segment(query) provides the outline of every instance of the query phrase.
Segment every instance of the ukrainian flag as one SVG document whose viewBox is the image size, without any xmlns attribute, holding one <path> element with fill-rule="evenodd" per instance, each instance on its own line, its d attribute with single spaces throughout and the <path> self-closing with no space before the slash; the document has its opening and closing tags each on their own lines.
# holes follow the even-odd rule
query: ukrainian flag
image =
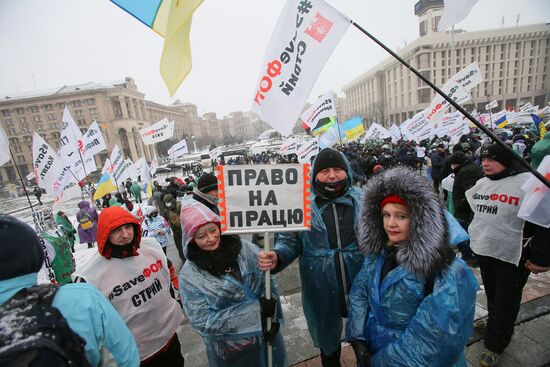
<svg viewBox="0 0 550 367">
<path fill-rule="evenodd" d="M 115 4 L 156 32 L 164 38 L 164 45 L 161 59 L 160 72 L 172 97 L 178 88 L 190 71 L 192 66 L 189 35 L 191 26 L 191 22 L 193 13 L 203 0 L 110 0 Z"/>
<path fill-rule="evenodd" d="M 507 119 L 507 115 L 505 113 L 501 118 L 494 122 L 497 128 L 504 128 L 508 123 Z"/>
<path fill-rule="evenodd" d="M 109 193 L 115 192 L 117 191 L 117 187 L 116 186 L 113 182 L 109 174 L 105 173 L 100 179 L 98 183 L 96 191 L 93 196 L 93 200 L 95 200 L 99 199 L 105 195 Z"/>
<path fill-rule="evenodd" d="M 152 197 L 152 185 L 148 182 L 144 184 L 144 193 L 146 193 L 148 198 Z"/>
<path fill-rule="evenodd" d="M 355 117 L 348 120 L 343 123 L 342 126 L 346 139 L 350 141 L 354 140 L 360 137 L 365 131 L 364 126 L 362 122 L 362 117 Z"/>
</svg>

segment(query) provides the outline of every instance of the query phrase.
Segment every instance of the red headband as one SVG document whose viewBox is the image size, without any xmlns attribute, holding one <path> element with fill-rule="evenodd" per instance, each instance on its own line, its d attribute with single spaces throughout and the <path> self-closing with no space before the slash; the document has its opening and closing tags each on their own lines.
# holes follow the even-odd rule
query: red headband
<svg viewBox="0 0 550 367">
<path fill-rule="evenodd" d="M 386 204 L 393 203 L 402 205 L 406 207 L 408 206 L 406 201 L 397 195 L 393 194 L 384 198 L 380 203 L 380 208 L 382 209 Z"/>
</svg>

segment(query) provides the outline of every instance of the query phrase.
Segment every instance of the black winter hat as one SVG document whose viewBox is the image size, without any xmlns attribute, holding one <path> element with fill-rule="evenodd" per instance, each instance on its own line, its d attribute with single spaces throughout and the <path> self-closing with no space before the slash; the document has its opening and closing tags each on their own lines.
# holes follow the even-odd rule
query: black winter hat
<svg viewBox="0 0 550 367">
<path fill-rule="evenodd" d="M 199 179 L 197 185 L 198 190 L 203 193 L 206 193 L 211 191 L 217 189 L 217 185 L 218 185 L 216 176 L 214 174 L 210 173 L 204 173 Z"/>
<path fill-rule="evenodd" d="M 468 159 L 466 155 L 461 151 L 457 151 L 459 152 L 456 152 L 451 155 L 449 160 L 450 164 L 457 164 L 462 166 L 463 165 L 467 163 Z"/>
<path fill-rule="evenodd" d="M 508 167 L 512 165 L 514 161 L 513 153 L 508 152 L 505 148 L 496 143 L 492 143 L 483 147 L 481 153 L 480 158 L 490 158 L 500 163 L 506 167 Z"/>
<path fill-rule="evenodd" d="M 40 240 L 36 232 L 28 225 L 12 216 L 4 214 L 0 214 L 0 280 L 5 280 L 32 273 L 38 272 L 42 266 L 44 259 L 44 255 Z"/>
<path fill-rule="evenodd" d="M 324 169 L 332 167 L 337 167 L 347 171 L 348 167 L 344 158 L 343 159 L 343 154 L 334 149 L 327 147 L 320 151 L 316 157 L 313 164 L 313 177 L 317 176 L 317 173 Z"/>
</svg>

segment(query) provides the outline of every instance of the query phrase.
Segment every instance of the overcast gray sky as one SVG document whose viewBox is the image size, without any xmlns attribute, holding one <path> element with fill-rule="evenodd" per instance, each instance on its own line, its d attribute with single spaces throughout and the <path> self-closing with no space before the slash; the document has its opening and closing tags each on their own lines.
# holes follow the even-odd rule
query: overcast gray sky
<svg viewBox="0 0 550 367">
<path fill-rule="evenodd" d="M 133 77 L 146 99 L 167 105 L 178 99 L 196 104 L 200 113 L 216 112 L 219 117 L 236 110 L 249 111 L 266 48 L 283 5 L 284 0 L 205 0 L 195 13 L 191 33 L 193 69 L 174 96 L 170 97 L 158 70 L 163 42 L 161 37 L 107 0 L 0 0 L 0 95 L 44 89 L 88 82 L 109 82 L 123 79 L 127 76 Z M 418 22 L 414 12 L 414 0 L 327 0 L 335 7 L 361 25 L 395 50 L 418 37 Z M 383 51 L 351 25 L 320 75 L 310 97 L 310 101 L 330 88 L 342 96 L 340 88 L 388 56 Z M 466 20 L 456 26 L 471 31 L 500 27 L 503 15 L 506 27 L 516 25 L 516 15 L 520 13 L 519 25 L 550 22 L 550 0 L 479 0 Z"/>
</svg>

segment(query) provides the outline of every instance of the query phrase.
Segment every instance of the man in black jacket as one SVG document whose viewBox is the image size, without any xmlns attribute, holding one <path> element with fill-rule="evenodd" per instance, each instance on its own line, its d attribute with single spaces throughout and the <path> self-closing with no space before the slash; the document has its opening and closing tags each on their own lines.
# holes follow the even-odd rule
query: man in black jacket
<svg viewBox="0 0 550 367">
<path fill-rule="evenodd" d="M 433 185 L 436 192 L 439 193 L 439 189 L 441 182 L 445 177 L 443 177 L 443 170 L 444 162 L 447 156 L 445 145 L 441 143 L 437 145 L 437 150 L 430 156 L 432 167 L 432 175 Z"/>
<path fill-rule="evenodd" d="M 473 218 L 473 212 L 466 199 L 465 192 L 474 186 L 478 180 L 484 176 L 482 169 L 470 160 L 464 153 L 459 151 L 450 155 L 450 164 L 455 176 L 453 187 L 453 203 L 455 210 L 454 216 L 466 231 Z M 462 255 L 462 259 L 472 266 L 478 266 L 474 254 L 470 247 L 469 239 L 457 245 Z"/>
</svg>

